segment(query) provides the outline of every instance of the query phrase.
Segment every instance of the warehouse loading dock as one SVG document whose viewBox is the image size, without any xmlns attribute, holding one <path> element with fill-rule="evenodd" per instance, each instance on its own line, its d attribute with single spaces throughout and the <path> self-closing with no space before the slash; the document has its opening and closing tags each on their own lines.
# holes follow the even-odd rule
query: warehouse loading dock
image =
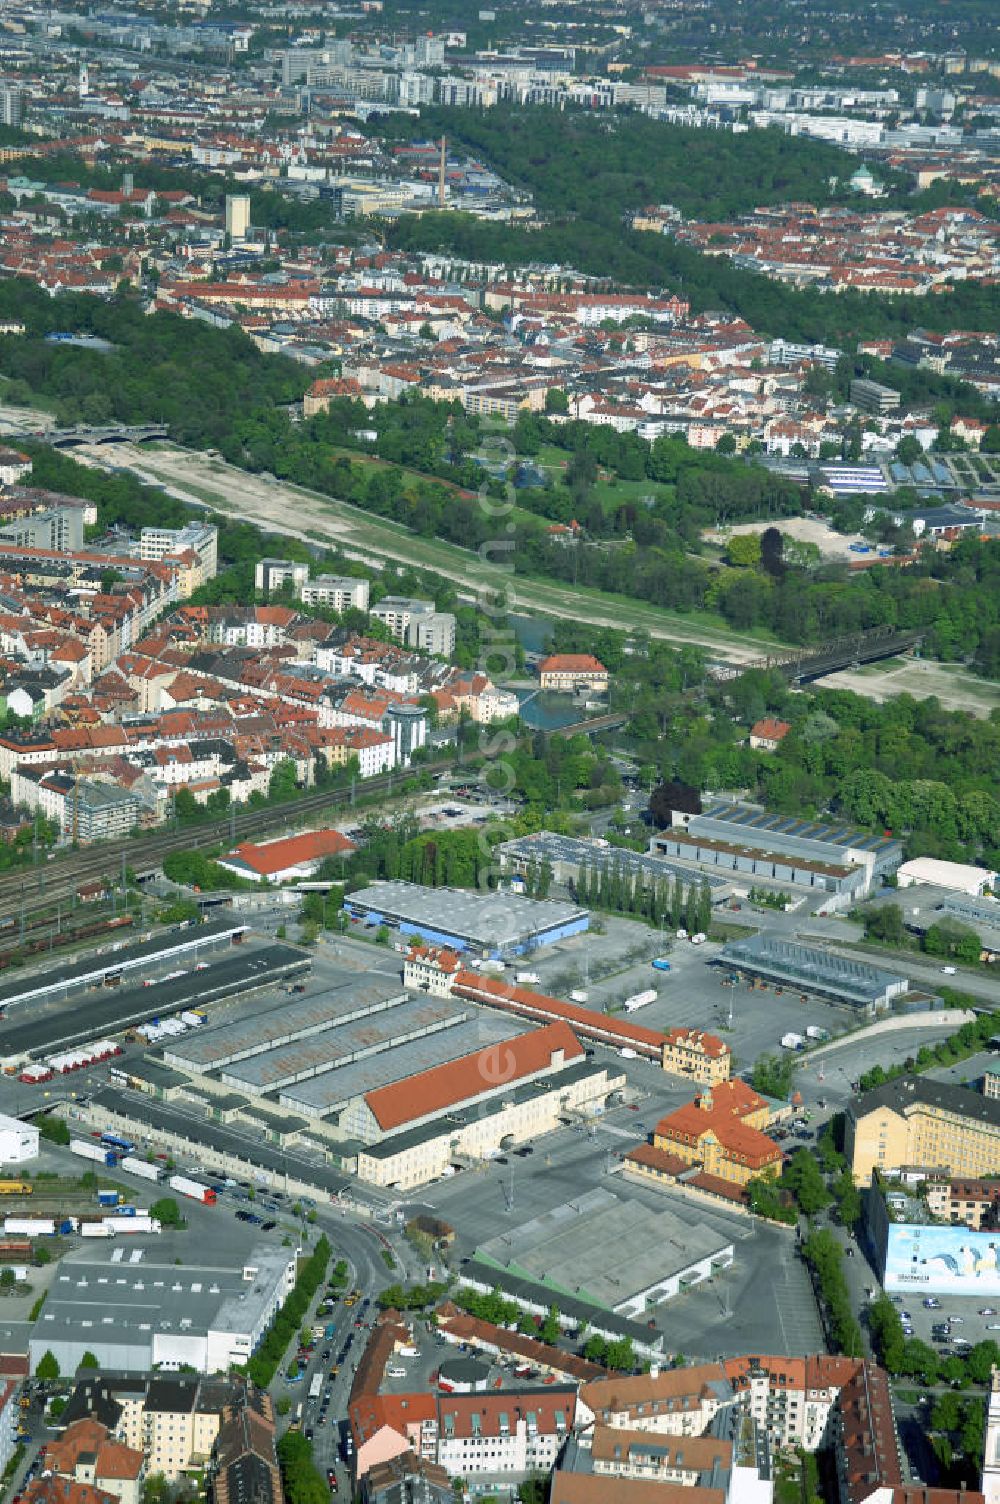
<svg viewBox="0 0 1000 1504">
<path fill-rule="evenodd" d="M 63 962 L 28 976 L 22 975 L 0 987 L 0 1010 L 61 996 L 68 997 L 71 991 L 107 983 L 109 978 L 154 967 L 181 957 L 239 943 L 247 933 L 247 925 L 230 921 L 214 921 L 206 924 L 174 929 L 134 944 L 126 944 L 101 953 L 93 952 L 74 962 Z"/>
<path fill-rule="evenodd" d="M 278 943 L 259 948 L 247 946 L 179 977 L 147 987 L 140 985 L 103 990 L 87 998 L 85 1008 L 78 1004 L 55 1008 L 22 1021 L 0 1026 L 0 1062 L 13 1063 L 36 1058 L 98 1037 L 117 1034 L 155 1017 L 166 1017 L 204 1006 L 220 998 L 263 989 L 305 972 L 311 963 L 308 955 L 292 946 Z"/>
</svg>

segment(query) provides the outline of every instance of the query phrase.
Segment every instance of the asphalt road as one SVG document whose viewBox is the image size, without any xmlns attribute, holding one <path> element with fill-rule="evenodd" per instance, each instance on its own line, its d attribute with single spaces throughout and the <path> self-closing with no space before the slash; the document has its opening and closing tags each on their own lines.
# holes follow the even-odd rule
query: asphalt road
<svg viewBox="0 0 1000 1504">
<path fill-rule="evenodd" d="M 315 1298 L 304 1324 L 332 1325 L 335 1329 L 333 1337 L 320 1339 L 302 1379 L 292 1384 L 281 1370 L 270 1387 L 275 1402 L 287 1395 L 292 1405 L 289 1415 L 278 1423 L 284 1429 L 298 1417 L 304 1432 L 311 1433 L 315 1465 L 325 1474 L 333 1467 L 338 1479 L 338 1493 L 347 1500 L 351 1497 L 350 1480 L 340 1452 L 341 1427 L 346 1415 L 351 1384 L 377 1311 L 377 1296 L 401 1271 L 391 1272 L 381 1254 L 385 1245 L 377 1231 L 350 1220 L 347 1214 L 321 1210 L 318 1221 L 334 1246 L 331 1267 L 339 1257 L 347 1259 L 349 1266 L 349 1290 L 357 1287 L 370 1304 L 364 1309 L 361 1302 L 349 1309 L 340 1298 L 330 1316 L 320 1319 L 313 1314 L 324 1298 L 323 1288 Z M 312 1402 L 308 1398 L 312 1381 L 317 1372 L 325 1375 L 321 1398 Z M 335 1377 L 330 1376 L 334 1365 L 340 1369 Z M 287 1362 L 295 1355 L 290 1349 Z M 344 1361 L 339 1358 L 346 1346 Z"/>
</svg>

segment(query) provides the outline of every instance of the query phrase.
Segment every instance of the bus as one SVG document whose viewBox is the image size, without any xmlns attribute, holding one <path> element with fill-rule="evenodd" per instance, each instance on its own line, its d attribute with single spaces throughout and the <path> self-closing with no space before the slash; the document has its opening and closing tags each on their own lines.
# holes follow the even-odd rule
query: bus
<svg viewBox="0 0 1000 1504">
<path fill-rule="evenodd" d="M 127 1154 L 134 1154 L 136 1147 L 134 1142 L 123 1137 L 109 1132 L 105 1132 L 100 1135 L 101 1143 Z"/>
<path fill-rule="evenodd" d="M 314 1376 L 311 1382 L 308 1394 L 308 1400 L 313 1401 L 318 1400 L 322 1392 L 323 1384 L 323 1376 L 322 1372 L 317 1372 Z"/>
</svg>

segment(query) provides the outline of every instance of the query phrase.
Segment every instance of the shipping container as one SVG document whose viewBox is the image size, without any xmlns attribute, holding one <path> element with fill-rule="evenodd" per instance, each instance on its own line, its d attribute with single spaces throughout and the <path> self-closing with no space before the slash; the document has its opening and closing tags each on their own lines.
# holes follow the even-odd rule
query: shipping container
<svg viewBox="0 0 1000 1504">
<path fill-rule="evenodd" d="M 36 1218 L 5 1218 L 3 1225 L 4 1236 L 38 1236 L 53 1235 L 55 1231 L 55 1224 L 52 1219 Z"/>
<path fill-rule="evenodd" d="M 216 1191 L 212 1188 L 197 1181 L 181 1175 L 172 1175 L 167 1182 L 170 1188 L 185 1196 L 207 1205 L 214 1205 L 217 1199 Z"/>
<path fill-rule="evenodd" d="M 97 1195 L 97 1201 L 99 1206 L 104 1207 L 118 1207 L 120 1199 L 120 1193 L 116 1190 L 98 1190 Z"/>
<path fill-rule="evenodd" d="M 30 1183 L 22 1180 L 0 1180 L 0 1195 L 18 1195 L 31 1196 L 33 1189 Z"/>
</svg>

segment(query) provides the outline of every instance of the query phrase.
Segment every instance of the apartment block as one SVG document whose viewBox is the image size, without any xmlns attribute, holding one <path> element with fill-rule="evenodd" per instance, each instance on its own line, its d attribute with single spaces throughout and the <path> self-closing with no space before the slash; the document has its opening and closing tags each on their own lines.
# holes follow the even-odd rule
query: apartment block
<svg viewBox="0 0 1000 1504">
<path fill-rule="evenodd" d="M 255 590 L 269 594 L 278 590 L 287 582 L 291 582 L 294 591 L 297 595 L 308 582 L 309 576 L 309 566 L 305 563 L 275 558 L 264 558 L 257 561 L 255 568 Z"/>
<path fill-rule="evenodd" d="M 369 603 L 369 584 L 368 579 L 322 575 L 310 580 L 306 579 L 298 590 L 299 597 L 303 605 L 324 607 L 342 613 L 351 608 L 367 611 Z"/>
</svg>

